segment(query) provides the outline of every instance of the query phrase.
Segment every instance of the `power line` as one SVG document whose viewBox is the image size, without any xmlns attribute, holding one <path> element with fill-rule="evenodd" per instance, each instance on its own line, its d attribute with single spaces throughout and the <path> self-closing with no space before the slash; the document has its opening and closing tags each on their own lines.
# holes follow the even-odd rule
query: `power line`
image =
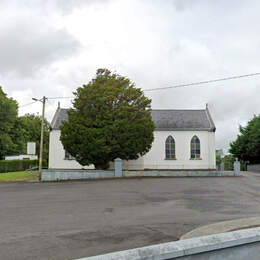
<svg viewBox="0 0 260 260">
<path fill-rule="evenodd" d="M 174 88 L 178 88 L 192 86 L 206 84 L 215 82 L 231 80 L 240 78 L 249 77 L 260 75 L 260 72 L 256 73 L 248 74 L 233 76 L 222 78 L 210 80 L 196 82 L 185 84 L 174 85 L 172 86 L 159 88 L 147 89 L 142 90 L 144 91 L 151 91 L 162 90 Z"/>
<path fill-rule="evenodd" d="M 71 99 L 76 97 L 47 97 L 47 99 Z"/>
<path fill-rule="evenodd" d="M 35 101 L 28 103 L 21 106 L 18 107 L 20 108 L 24 107 L 30 105 L 31 105 L 37 102 L 38 101 Z"/>
<path fill-rule="evenodd" d="M 231 76 L 223 78 L 214 79 L 210 80 L 196 82 L 184 84 L 180 84 L 171 86 L 158 88 L 149 89 L 145 89 L 142 91 L 152 91 L 163 90 L 168 89 L 185 87 L 192 86 L 200 85 L 205 84 L 217 82 L 230 80 L 242 78 L 256 76 L 260 75 L 260 71 L 256 73 L 247 74 L 241 75 Z M 46 97 L 47 100 L 64 99 L 72 99 L 76 97 L 65 97 L 59 96 L 61 97 Z M 38 101 L 36 101 L 20 106 L 20 108 L 33 104 Z"/>
<path fill-rule="evenodd" d="M 48 99 L 46 100 L 50 99 L 54 100 L 55 99 L 71 99 L 75 97 L 49 97 L 45 99 Z M 35 101 L 29 103 L 19 106 L 19 108 L 22 108 L 33 104 L 37 102 L 39 100 L 35 100 Z"/>
</svg>

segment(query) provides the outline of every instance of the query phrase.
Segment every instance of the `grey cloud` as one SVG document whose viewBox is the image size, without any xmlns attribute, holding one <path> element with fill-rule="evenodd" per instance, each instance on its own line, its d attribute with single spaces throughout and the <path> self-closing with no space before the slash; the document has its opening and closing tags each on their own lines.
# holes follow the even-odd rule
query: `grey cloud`
<svg viewBox="0 0 260 260">
<path fill-rule="evenodd" d="M 0 27 L 0 75 L 4 76 L 8 74 L 17 74 L 20 76 L 33 76 L 38 70 L 47 66 L 56 61 L 69 57 L 74 54 L 79 50 L 80 46 L 79 42 L 75 39 L 64 29 L 56 29 L 50 26 L 42 19 L 37 18 L 33 16 L 29 17 L 22 16 L 4 26 Z"/>
<path fill-rule="evenodd" d="M 13 16 L 19 18 L 16 22 L 10 21 L 0 23 L 0 74 L 13 72 L 28 75 L 43 68 L 43 77 L 35 76 L 32 81 L 23 80 L 19 77 L 5 77 L 3 83 L 12 91 L 19 89 L 32 89 L 36 85 L 41 86 L 27 95 L 37 95 L 70 96 L 76 87 L 88 82 L 95 74 L 97 67 L 106 67 L 128 77 L 144 89 L 162 87 L 254 72 L 258 72 L 260 55 L 259 19 L 258 11 L 260 6 L 258 1 L 246 1 L 170 0 L 133 0 L 129 1 L 119 0 L 102 1 L 76 0 L 5 0 L 9 13 L 16 12 Z M 145 93 L 153 99 L 152 108 L 193 109 L 202 109 L 207 102 L 217 127 L 216 138 L 217 148 L 228 148 L 229 143 L 236 138 L 239 124 L 245 124 L 253 115 L 260 113 L 259 102 L 260 91 L 259 78 L 223 82 L 203 86 Z M 47 20 L 52 14 L 73 23 L 78 35 L 82 32 L 84 48 L 80 49 L 79 43 L 64 30 L 57 30 Z M 33 19 L 21 17 L 21 13 L 29 13 L 34 13 Z M 58 70 L 52 69 L 50 65 L 57 61 L 61 61 Z M 63 62 L 66 57 L 73 57 L 76 53 L 76 59 Z M 83 9 L 78 20 L 76 9 Z M 70 101 L 61 100 L 62 104 L 69 106 Z M 109 9 L 102 10 L 108 2 Z M 3 37 L 8 41 L 4 42 Z"/>
<path fill-rule="evenodd" d="M 108 3 L 111 0 L 0 0 L 0 6 L 5 7 L 10 6 L 8 7 L 17 8 L 29 8 L 42 13 L 53 13 L 58 11 L 65 15 L 67 15 L 74 11 L 75 9 L 79 9 L 86 6 Z"/>
<path fill-rule="evenodd" d="M 108 3 L 111 0 L 65 0 L 67 1 L 61 0 L 50 0 L 46 1 L 46 0 L 44 1 L 45 5 L 50 5 L 56 8 L 64 14 L 67 14 L 72 12 L 73 10 L 81 8 L 85 6 L 100 4 Z"/>
</svg>

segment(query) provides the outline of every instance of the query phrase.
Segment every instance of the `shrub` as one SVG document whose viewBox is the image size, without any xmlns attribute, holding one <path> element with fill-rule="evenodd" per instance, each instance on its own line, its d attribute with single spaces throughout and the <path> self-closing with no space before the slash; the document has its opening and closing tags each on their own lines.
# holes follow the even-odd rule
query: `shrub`
<svg viewBox="0 0 260 260">
<path fill-rule="evenodd" d="M 37 167 L 39 163 L 39 160 L 0 160 L 0 173 L 8 172 L 23 171 L 29 169 L 33 167 Z M 43 163 L 43 167 L 47 167 L 47 163 L 44 159 Z"/>
</svg>

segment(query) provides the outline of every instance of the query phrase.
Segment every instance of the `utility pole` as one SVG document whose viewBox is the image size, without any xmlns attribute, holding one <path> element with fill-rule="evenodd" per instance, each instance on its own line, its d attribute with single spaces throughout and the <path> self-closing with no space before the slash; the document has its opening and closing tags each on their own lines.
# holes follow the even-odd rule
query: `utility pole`
<svg viewBox="0 0 260 260">
<path fill-rule="evenodd" d="M 33 100 L 42 102 L 43 106 L 42 110 L 42 114 L 41 129 L 40 146 L 39 164 L 39 181 L 41 181 L 42 173 L 42 165 L 43 149 L 44 133 L 44 124 L 45 110 L 45 106 L 46 98 L 44 95 L 43 98 L 39 100 L 40 99 L 32 98 Z"/>
</svg>

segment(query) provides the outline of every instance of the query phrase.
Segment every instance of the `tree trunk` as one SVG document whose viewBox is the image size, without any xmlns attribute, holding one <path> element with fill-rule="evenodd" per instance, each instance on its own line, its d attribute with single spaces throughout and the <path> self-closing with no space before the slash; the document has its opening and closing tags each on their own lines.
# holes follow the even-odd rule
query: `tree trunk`
<svg viewBox="0 0 260 260">
<path fill-rule="evenodd" d="M 96 170 L 107 170 L 109 167 L 109 162 L 102 164 L 94 164 Z"/>
</svg>

